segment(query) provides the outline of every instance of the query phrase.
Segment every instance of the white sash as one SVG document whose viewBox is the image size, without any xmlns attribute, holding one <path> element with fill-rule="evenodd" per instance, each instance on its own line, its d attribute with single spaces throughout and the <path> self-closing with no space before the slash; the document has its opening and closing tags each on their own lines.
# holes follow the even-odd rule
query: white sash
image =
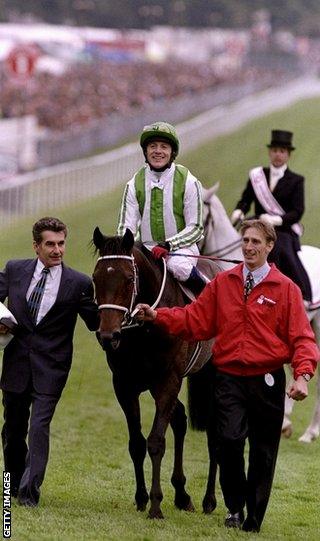
<svg viewBox="0 0 320 541">
<path fill-rule="evenodd" d="M 258 200 L 268 214 L 274 215 L 278 215 L 282 216 L 286 213 L 284 210 L 275 198 L 270 190 L 262 167 L 261 166 L 254 168 L 250 171 L 249 176 L 250 180 L 256 196 Z M 300 223 L 296 223 L 291 225 L 291 229 L 300 237 L 303 233 L 303 229 Z"/>
</svg>

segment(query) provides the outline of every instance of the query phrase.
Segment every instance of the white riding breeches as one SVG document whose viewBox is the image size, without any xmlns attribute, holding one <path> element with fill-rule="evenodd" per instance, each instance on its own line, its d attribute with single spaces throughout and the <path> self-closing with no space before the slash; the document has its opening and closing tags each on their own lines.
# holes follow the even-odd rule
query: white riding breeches
<svg viewBox="0 0 320 541">
<path fill-rule="evenodd" d="M 189 277 L 193 266 L 196 266 L 198 261 L 197 257 L 184 257 L 180 255 L 171 255 L 173 256 L 168 256 L 166 261 L 168 270 L 172 273 L 177 280 L 182 281 L 186 281 Z M 188 247 L 185 247 L 174 251 L 173 254 L 186 254 L 191 256 L 194 255 L 199 255 L 198 246 L 195 244 Z"/>
</svg>

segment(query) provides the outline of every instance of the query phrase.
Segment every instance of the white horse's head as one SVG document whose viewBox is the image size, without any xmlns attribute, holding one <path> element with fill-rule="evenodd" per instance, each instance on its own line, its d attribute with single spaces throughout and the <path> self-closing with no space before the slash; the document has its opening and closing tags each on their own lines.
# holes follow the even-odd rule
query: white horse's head
<svg viewBox="0 0 320 541">
<path fill-rule="evenodd" d="M 201 250 L 203 254 L 208 254 L 229 259 L 242 259 L 242 253 L 240 248 L 241 242 L 241 236 L 232 225 L 225 209 L 219 198 L 216 194 L 220 185 L 218 182 L 209 189 L 203 188 L 204 216 L 204 238 Z M 230 264 L 226 263 L 224 267 L 229 268 Z"/>
</svg>

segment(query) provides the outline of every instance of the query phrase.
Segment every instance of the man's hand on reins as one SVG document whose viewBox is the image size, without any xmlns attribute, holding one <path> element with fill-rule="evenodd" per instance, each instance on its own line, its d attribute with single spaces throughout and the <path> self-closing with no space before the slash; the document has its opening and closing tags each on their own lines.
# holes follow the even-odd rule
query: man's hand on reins
<svg viewBox="0 0 320 541">
<path fill-rule="evenodd" d="M 136 315 L 136 319 L 140 321 L 154 321 L 156 317 L 157 313 L 156 310 L 152 309 L 148 304 L 139 303 L 137 306 L 138 311 Z"/>
</svg>

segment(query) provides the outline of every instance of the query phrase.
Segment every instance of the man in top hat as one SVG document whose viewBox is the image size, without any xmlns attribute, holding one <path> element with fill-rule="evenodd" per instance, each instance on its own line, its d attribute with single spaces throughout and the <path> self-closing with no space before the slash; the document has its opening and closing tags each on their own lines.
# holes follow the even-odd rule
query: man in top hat
<svg viewBox="0 0 320 541">
<path fill-rule="evenodd" d="M 304 177 L 291 171 L 288 166 L 290 155 L 295 148 L 292 144 L 293 132 L 281 130 L 272 130 L 271 141 L 268 145 L 270 163 L 269 167 L 256 167 L 251 170 L 246 187 L 231 216 L 231 221 L 234 225 L 243 219 L 254 202 L 254 214 L 275 227 L 277 235 L 277 241 L 267 260 L 274 262 L 282 272 L 288 276 L 300 287 L 303 297 L 306 301 L 312 301 L 312 293 L 308 276 L 297 254 L 300 249 L 300 237 L 302 233 L 302 228 L 299 222 L 304 212 Z"/>
</svg>

